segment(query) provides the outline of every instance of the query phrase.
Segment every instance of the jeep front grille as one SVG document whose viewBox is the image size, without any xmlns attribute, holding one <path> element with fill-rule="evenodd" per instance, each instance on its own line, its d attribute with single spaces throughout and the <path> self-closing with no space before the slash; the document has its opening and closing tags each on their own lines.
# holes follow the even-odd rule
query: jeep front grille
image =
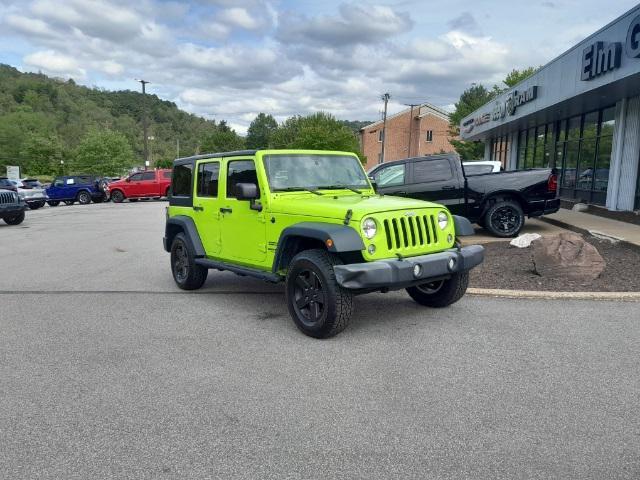
<svg viewBox="0 0 640 480">
<path fill-rule="evenodd" d="M 400 216 L 383 220 L 384 229 L 386 237 L 386 243 L 389 250 L 398 250 L 409 249 L 433 244 L 438 242 L 435 215 L 416 215 L 414 216 Z"/>
<path fill-rule="evenodd" d="M 0 204 L 12 204 L 17 203 L 17 196 L 14 192 L 10 191 L 0 191 Z"/>
</svg>

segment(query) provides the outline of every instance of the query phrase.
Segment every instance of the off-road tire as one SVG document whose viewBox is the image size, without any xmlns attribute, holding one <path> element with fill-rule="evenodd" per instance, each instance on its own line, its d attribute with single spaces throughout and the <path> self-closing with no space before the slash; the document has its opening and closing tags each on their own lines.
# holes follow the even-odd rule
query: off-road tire
<svg viewBox="0 0 640 480">
<path fill-rule="evenodd" d="M 173 277 L 178 287 L 184 290 L 195 290 L 201 288 L 207 279 L 208 269 L 196 264 L 194 258 L 194 253 L 192 252 L 186 239 L 184 233 L 178 233 L 172 242 L 170 260 Z M 182 269 L 183 264 L 186 269 L 184 272 Z"/>
<path fill-rule="evenodd" d="M 407 288 L 406 290 L 412 299 L 421 305 L 436 308 L 444 308 L 460 300 L 464 295 L 467 289 L 469 281 L 469 275 L 466 271 L 453 274 L 450 279 L 441 281 L 439 288 L 432 293 L 427 293 L 427 285 L 432 285 L 437 282 Z"/>
<path fill-rule="evenodd" d="M 114 190 L 111 194 L 111 198 L 112 202 L 117 203 L 122 203 L 125 198 L 124 193 L 120 190 Z"/>
<path fill-rule="evenodd" d="M 286 279 L 286 298 L 289 311 L 294 323 L 304 334 L 316 338 L 329 338 L 341 332 L 347 327 L 353 312 L 353 295 L 350 291 L 343 288 L 337 283 L 333 267 L 343 263 L 338 256 L 321 249 L 304 250 L 297 254 L 290 263 Z M 314 298 L 323 300 L 322 310 L 315 310 L 315 305 L 322 302 L 310 301 L 300 308 L 298 305 L 305 302 L 305 298 Z M 313 292 L 310 297 L 304 297 L 306 291 Z M 305 316 L 305 310 L 308 310 L 309 316 Z M 314 311 L 319 313 L 316 318 Z M 310 288 L 305 288 L 305 282 Z"/>
<path fill-rule="evenodd" d="M 518 235 L 525 223 L 525 218 L 523 210 L 521 206 L 517 201 L 511 199 L 499 200 L 487 210 L 483 218 L 484 228 L 493 235 L 501 238 L 514 237 Z M 501 212 L 505 212 L 503 216 L 508 219 L 506 223 L 501 223 L 499 220 Z"/>
<path fill-rule="evenodd" d="M 22 223 L 24 221 L 25 217 L 25 212 L 23 211 L 18 214 L 11 216 L 4 217 L 4 221 L 9 225 L 18 225 Z"/>
<path fill-rule="evenodd" d="M 78 193 L 77 198 L 78 203 L 82 205 L 86 205 L 91 203 L 91 194 L 86 191 L 82 191 Z"/>
<path fill-rule="evenodd" d="M 75 202 L 75 200 L 66 200 L 64 201 L 65 205 L 70 206 L 74 204 Z"/>
<path fill-rule="evenodd" d="M 59 205 L 60 201 L 47 201 L 47 204 L 52 207 L 55 207 Z"/>
</svg>

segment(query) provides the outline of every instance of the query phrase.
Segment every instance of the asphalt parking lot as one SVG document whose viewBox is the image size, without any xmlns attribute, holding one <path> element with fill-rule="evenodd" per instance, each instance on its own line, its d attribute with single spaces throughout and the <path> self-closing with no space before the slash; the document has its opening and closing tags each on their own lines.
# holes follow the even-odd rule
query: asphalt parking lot
<svg viewBox="0 0 640 480">
<path fill-rule="evenodd" d="M 30 212 L 21 227 L 0 226 L 0 478 L 21 478 L 285 478 L 512 479 L 516 478 L 635 479 L 640 477 L 640 369 L 640 307 L 638 303 L 510 300 L 468 296 L 447 310 L 430 310 L 416 305 L 403 292 L 358 297 L 352 326 L 334 339 L 318 342 L 299 333 L 289 318 L 281 287 L 225 273 L 211 273 L 204 289 L 193 294 L 175 288 L 162 244 L 165 205 L 161 201 L 48 208 Z"/>
</svg>

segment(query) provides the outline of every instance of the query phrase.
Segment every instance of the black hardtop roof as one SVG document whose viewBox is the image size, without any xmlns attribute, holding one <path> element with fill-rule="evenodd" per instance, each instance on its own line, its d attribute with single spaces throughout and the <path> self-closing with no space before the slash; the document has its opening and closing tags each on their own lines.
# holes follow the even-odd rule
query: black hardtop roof
<svg viewBox="0 0 640 480">
<path fill-rule="evenodd" d="M 212 158 L 228 157 L 239 156 L 250 156 L 255 154 L 259 150 L 240 150 L 236 151 L 212 153 L 198 155 L 187 157 L 178 158 L 174 160 L 174 165 L 182 165 L 196 161 L 196 160 Z"/>
</svg>

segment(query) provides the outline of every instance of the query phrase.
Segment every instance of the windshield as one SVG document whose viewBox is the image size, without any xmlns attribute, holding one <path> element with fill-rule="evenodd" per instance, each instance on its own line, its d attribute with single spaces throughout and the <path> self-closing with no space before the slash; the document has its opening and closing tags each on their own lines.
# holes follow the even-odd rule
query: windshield
<svg viewBox="0 0 640 480">
<path fill-rule="evenodd" d="M 358 159 L 353 156 L 309 154 L 277 154 L 264 156 L 264 163 L 271 191 L 285 190 L 335 188 L 342 186 L 346 187 L 365 188 L 371 187 Z"/>
</svg>

